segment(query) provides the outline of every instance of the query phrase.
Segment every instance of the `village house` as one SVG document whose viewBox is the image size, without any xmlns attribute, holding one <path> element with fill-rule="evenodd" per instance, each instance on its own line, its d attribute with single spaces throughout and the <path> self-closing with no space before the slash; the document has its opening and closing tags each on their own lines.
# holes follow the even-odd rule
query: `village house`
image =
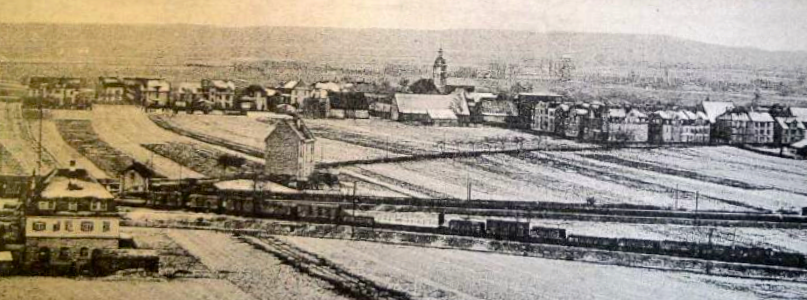
<svg viewBox="0 0 807 300">
<path fill-rule="evenodd" d="M 28 96 L 38 98 L 44 100 L 43 105 L 64 108 L 74 107 L 79 105 L 84 106 L 90 104 L 95 96 L 93 90 L 84 87 L 84 83 L 80 78 L 62 77 L 33 77 L 29 79 Z"/>
<path fill-rule="evenodd" d="M 598 101 L 593 101 L 595 102 L 581 104 L 582 108 L 587 110 L 587 114 L 582 119 L 582 139 L 589 141 L 603 141 L 607 139 L 607 124 L 609 111 L 606 105 Z"/>
<path fill-rule="evenodd" d="M 493 101 L 498 100 L 498 96 L 496 94 L 484 92 L 485 93 L 479 92 L 465 92 L 463 94 L 466 100 L 468 106 L 471 111 L 474 111 L 477 105 L 484 101 Z"/>
<path fill-rule="evenodd" d="M 120 218 L 117 213 L 114 197 L 84 169 L 77 168 L 72 160 L 69 168 L 54 170 L 43 178 L 37 187 L 37 196 L 30 198 L 25 205 L 25 252 L 24 265 L 30 269 L 43 270 L 53 268 L 79 270 L 88 266 L 94 258 L 106 250 L 118 249 L 120 236 L 119 229 Z"/>
<path fill-rule="evenodd" d="M 136 103 L 146 107 L 165 107 L 169 104 L 171 88 L 171 84 L 167 80 L 160 78 L 144 78 L 138 77 L 136 78 L 124 78 L 123 80 L 126 92 L 126 99 L 131 103 Z"/>
<path fill-rule="evenodd" d="M 398 93 L 394 96 L 391 106 L 390 119 L 402 122 L 418 122 L 422 124 L 442 126 L 455 126 L 463 124 L 467 124 L 470 120 L 470 112 L 464 98 L 459 94 L 441 95 L 419 94 L 406 94 Z"/>
<path fill-rule="evenodd" d="M 644 113 L 634 108 L 627 111 L 623 108 L 610 108 L 608 114 L 607 130 L 609 142 L 648 142 L 648 116 Z"/>
<path fill-rule="evenodd" d="M 255 85 L 253 84 L 244 89 L 240 94 L 239 100 L 242 104 L 243 107 L 248 106 L 247 110 L 266 111 L 274 111 L 281 102 L 279 94 L 276 90 L 259 85 Z"/>
<path fill-rule="evenodd" d="M 476 104 L 473 109 L 470 109 L 472 113 L 472 122 L 477 123 L 482 123 L 500 125 L 506 125 L 515 122 L 517 115 L 517 109 L 515 105 L 512 101 L 505 100 L 485 99 Z"/>
<path fill-rule="evenodd" d="M 788 145 L 800 141 L 805 138 L 805 124 L 801 122 L 795 117 L 776 117 L 775 120 L 774 141 L 781 145 Z"/>
<path fill-rule="evenodd" d="M 201 83 L 189 82 L 183 82 L 177 86 L 172 100 L 175 106 L 185 107 L 191 105 L 195 102 L 203 97 Z"/>
<path fill-rule="evenodd" d="M 772 144 L 774 141 L 774 124 L 776 123 L 769 113 L 765 112 L 760 112 L 752 111 L 748 113 L 749 122 L 748 125 L 750 126 L 749 130 L 751 134 L 751 139 L 750 143 L 757 144 Z"/>
<path fill-rule="evenodd" d="M 569 103 L 565 103 L 558 105 L 556 112 L 556 122 L 558 122 L 555 127 L 557 134 L 563 137 L 570 138 L 582 138 L 582 135 L 584 120 L 589 113 L 588 109 L 582 107 L 582 106 Z"/>
<path fill-rule="evenodd" d="M 700 112 L 696 113 L 688 110 L 662 110 L 652 113 L 649 117 L 648 139 L 652 143 L 660 144 L 667 143 L 691 143 L 702 144 L 709 142 L 709 125 L 708 118 L 704 113 Z"/>
<path fill-rule="evenodd" d="M 555 117 L 556 113 L 556 107 L 560 101 L 561 96 L 553 93 L 519 93 L 513 98 L 517 108 L 518 119 L 517 123 L 520 128 L 531 129 L 546 132 L 556 132 L 554 127 L 557 122 Z"/>
<path fill-rule="evenodd" d="M 286 103 L 298 108 L 304 105 L 305 100 L 313 96 L 313 90 L 302 81 L 290 81 L 283 85 L 281 89 L 283 93 L 284 97 L 288 97 L 288 101 Z"/>
<path fill-rule="evenodd" d="M 716 122 L 713 127 L 712 141 L 719 143 L 740 144 L 751 143 L 753 134 L 749 128 L 749 123 L 751 122 L 744 108 L 735 108 L 726 112 L 725 112 L 716 118 Z"/>
<path fill-rule="evenodd" d="M 164 178 L 147 166 L 137 161 L 133 161 L 132 164 L 120 172 L 120 194 L 137 193 L 149 192 L 152 178 Z"/>
<path fill-rule="evenodd" d="M 329 118 L 369 119 L 369 105 L 364 93 L 356 92 L 341 92 L 339 93 L 332 93 L 325 99 L 324 106 L 325 110 L 323 114 Z"/>
<path fill-rule="evenodd" d="M 289 182 L 293 184 L 297 182 L 306 182 L 314 171 L 315 161 L 315 144 L 316 140 L 314 136 L 299 117 L 295 116 L 292 120 L 287 118 L 277 120 L 274 127 L 265 139 L 265 166 L 264 173 L 281 182 Z"/>
<path fill-rule="evenodd" d="M 803 107 L 789 107 L 787 110 L 789 116 L 794 118 L 805 126 L 807 127 L 807 108 Z"/>
<path fill-rule="evenodd" d="M 123 81 L 118 78 L 114 77 L 99 77 L 97 89 L 96 101 L 99 103 L 121 103 L 124 101 L 125 87 Z"/>
<path fill-rule="evenodd" d="M 208 79 L 203 79 L 201 82 L 202 92 L 205 99 L 212 101 L 215 107 L 222 109 L 228 109 L 235 108 L 240 109 L 240 107 L 236 107 L 235 98 L 235 93 L 236 87 L 234 82 L 230 80 Z"/>
</svg>

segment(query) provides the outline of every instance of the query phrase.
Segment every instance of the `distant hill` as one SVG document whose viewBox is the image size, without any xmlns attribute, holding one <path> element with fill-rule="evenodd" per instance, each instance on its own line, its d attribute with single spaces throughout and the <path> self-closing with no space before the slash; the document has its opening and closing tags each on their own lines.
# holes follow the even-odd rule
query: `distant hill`
<svg viewBox="0 0 807 300">
<path fill-rule="evenodd" d="M 470 65 L 485 65 L 492 62 L 514 63 L 528 65 L 570 54 L 580 66 L 603 66 L 668 65 L 691 68 L 750 69 L 792 70 L 807 67 L 807 52 L 774 52 L 749 48 L 738 48 L 715 45 L 666 36 L 562 32 L 540 33 L 521 31 L 475 30 L 450 30 L 430 31 L 414 30 L 275 27 L 229 28 L 191 25 L 61 25 L 39 24 L 0 24 L 0 57 L 14 61 L 52 61 L 153 64 L 192 63 L 217 64 L 229 64 L 235 61 L 278 60 L 296 60 L 331 63 L 372 64 L 430 64 L 440 46 L 445 49 L 447 58 L 453 66 Z"/>
</svg>

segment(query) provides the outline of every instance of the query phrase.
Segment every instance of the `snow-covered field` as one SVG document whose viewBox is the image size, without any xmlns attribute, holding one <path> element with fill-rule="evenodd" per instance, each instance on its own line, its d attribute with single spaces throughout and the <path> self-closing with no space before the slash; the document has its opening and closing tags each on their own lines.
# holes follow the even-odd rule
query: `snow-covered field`
<svg viewBox="0 0 807 300">
<path fill-rule="evenodd" d="M 217 272 L 242 290 L 258 299 L 347 299 L 331 291 L 328 283 L 307 276 L 300 273 L 292 267 L 284 264 L 278 259 L 272 255 L 254 248 L 250 245 L 239 241 L 230 235 L 208 231 L 168 230 L 168 235 L 192 254 L 200 259 L 202 263 L 213 271 Z"/>
<path fill-rule="evenodd" d="M 417 299 L 660 299 L 796 299 L 807 294 L 807 284 L 739 279 L 603 265 L 455 250 L 423 248 L 341 240 L 330 240 L 296 237 L 277 237 L 306 250 L 316 253 L 341 265 L 351 271 L 379 283 L 408 292 Z"/>
<path fill-rule="evenodd" d="M 442 151 L 502 150 L 507 149 L 557 147 L 562 146 L 587 148 L 593 145 L 541 136 L 537 136 L 512 130 L 494 127 L 440 127 L 412 125 L 389 120 L 375 118 L 360 120 L 315 119 L 305 121 L 316 135 L 362 145 L 371 145 L 378 148 L 389 149 L 399 153 L 414 154 L 432 153 Z"/>
<path fill-rule="evenodd" d="M 3 168 L 0 173 L 21 175 L 28 174 L 37 167 L 38 155 L 37 143 L 33 139 L 27 127 L 26 121 L 22 117 L 20 103 L 12 103 L 0 102 L 0 144 L 5 150 L 1 159 L 4 163 Z M 47 171 L 57 164 L 47 153 L 44 153 L 43 160 L 43 171 Z"/>
<path fill-rule="evenodd" d="M 219 279 L 186 279 L 170 280 L 131 279 L 121 280 L 89 279 L 75 279 L 51 277 L 5 277 L 0 280 L 0 299 L 51 300 L 55 299 L 64 300 L 119 300 L 142 299 L 173 299 L 204 300 L 218 299 L 225 300 L 244 300 L 257 299 L 245 293 L 227 281 Z"/>
<path fill-rule="evenodd" d="M 271 125 L 272 121 L 267 121 L 267 116 L 259 116 L 255 115 L 243 116 L 197 115 L 178 114 L 170 117 L 161 117 L 166 121 L 177 127 L 193 132 L 212 136 L 250 147 L 259 151 L 264 148 L 264 138 L 273 130 Z M 318 160 L 325 162 L 392 157 L 398 155 L 391 152 L 369 147 L 364 147 L 317 136 L 317 143 L 315 154 Z M 313 120 L 305 120 L 306 124 Z"/>
</svg>

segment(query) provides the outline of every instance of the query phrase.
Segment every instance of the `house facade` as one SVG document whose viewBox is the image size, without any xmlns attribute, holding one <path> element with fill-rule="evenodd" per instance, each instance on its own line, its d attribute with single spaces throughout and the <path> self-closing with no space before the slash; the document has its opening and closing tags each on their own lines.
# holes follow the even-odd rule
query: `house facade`
<svg viewBox="0 0 807 300">
<path fill-rule="evenodd" d="M 314 170 L 315 162 L 315 144 L 316 140 L 314 136 L 298 116 L 293 119 L 282 119 L 275 123 L 274 128 L 265 139 L 265 166 L 264 173 L 269 176 L 282 177 L 290 181 L 307 181 Z"/>
<path fill-rule="evenodd" d="M 124 99 L 125 91 L 125 86 L 122 80 L 118 78 L 114 77 L 99 77 L 98 83 L 97 87 L 96 102 L 101 103 L 123 103 Z"/>
<path fill-rule="evenodd" d="M 221 109 L 229 109 L 234 108 L 241 109 L 236 107 L 235 98 L 235 91 L 236 87 L 234 82 L 229 80 L 207 79 L 201 80 L 202 92 L 206 99 L 213 102 L 214 106 Z"/>
<path fill-rule="evenodd" d="M 154 178 L 162 177 L 147 166 L 134 160 L 127 168 L 121 171 L 120 176 L 120 194 L 135 193 L 141 193 L 148 192 L 151 184 L 151 180 Z"/>
<path fill-rule="evenodd" d="M 115 206 L 114 197 L 85 170 L 74 167 L 76 162 L 72 162 L 69 169 L 55 169 L 40 182 L 36 195 L 27 201 L 25 209 L 25 244 L 24 265 L 31 269 L 42 270 L 54 268 L 79 270 L 88 267 L 93 259 L 105 251 L 119 249 L 119 227 L 120 219 Z"/>
<path fill-rule="evenodd" d="M 464 98 L 459 94 L 440 95 L 422 94 L 408 94 L 396 93 L 393 99 L 390 110 L 390 119 L 403 122 L 417 122 L 428 125 L 447 126 L 454 126 L 466 124 L 470 121 L 470 112 Z"/>
<path fill-rule="evenodd" d="M 626 109 L 622 108 L 611 108 L 608 113 L 607 132 L 609 142 L 644 142 L 648 141 L 648 132 L 649 128 L 648 121 L 648 116 L 644 113 L 634 108 L 626 112 Z"/>
<path fill-rule="evenodd" d="M 806 126 L 795 117 L 777 117 L 774 124 L 775 128 L 774 133 L 774 142 L 784 145 L 788 145 L 800 141 L 805 138 Z"/>
</svg>

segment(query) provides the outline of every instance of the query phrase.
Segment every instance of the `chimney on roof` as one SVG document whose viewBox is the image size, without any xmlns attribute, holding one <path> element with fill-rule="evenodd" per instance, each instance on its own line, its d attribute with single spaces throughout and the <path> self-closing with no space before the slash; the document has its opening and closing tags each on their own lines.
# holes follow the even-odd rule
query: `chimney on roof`
<svg viewBox="0 0 807 300">
<path fill-rule="evenodd" d="M 71 172 L 75 172 L 76 170 L 76 162 L 75 160 L 71 160 L 69 164 L 69 171 Z"/>
</svg>

